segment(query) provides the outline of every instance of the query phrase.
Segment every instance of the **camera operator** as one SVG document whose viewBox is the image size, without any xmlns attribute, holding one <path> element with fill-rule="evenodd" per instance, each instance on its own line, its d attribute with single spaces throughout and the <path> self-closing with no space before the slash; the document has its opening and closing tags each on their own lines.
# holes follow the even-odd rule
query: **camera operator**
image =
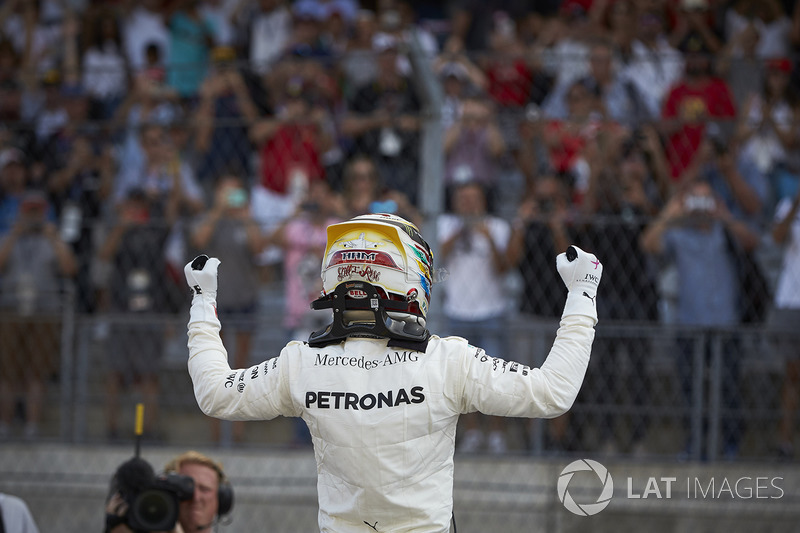
<svg viewBox="0 0 800 533">
<path fill-rule="evenodd" d="M 148 530 L 138 529 L 130 522 L 136 518 L 132 516 L 131 509 L 135 506 L 136 497 L 144 491 L 156 486 L 165 493 L 171 493 L 179 501 L 176 521 L 168 533 L 186 533 L 203 531 L 213 529 L 220 517 L 229 513 L 233 505 L 233 491 L 221 464 L 210 457 L 196 451 L 189 450 L 168 461 L 164 469 L 164 473 L 156 479 L 151 466 L 141 458 L 136 457 L 121 465 L 114 476 L 106 506 L 106 533 L 125 533 Z"/>
</svg>

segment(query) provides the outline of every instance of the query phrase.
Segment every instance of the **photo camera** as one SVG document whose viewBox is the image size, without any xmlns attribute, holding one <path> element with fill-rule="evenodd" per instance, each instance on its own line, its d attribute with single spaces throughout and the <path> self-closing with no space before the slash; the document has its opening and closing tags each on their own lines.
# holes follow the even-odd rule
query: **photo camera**
<svg viewBox="0 0 800 533">
<path fill-rule="evenodd" d="M 716 207 L 716 202 L 714 198 L 706 196 L 694 195 L 689 195 L 684 200 L 684 205 L 687 211 L 692 212 L 712 212 Z"/>
<path fill-rule="evenodd" d="M 128 510 L 124 522 L 133 532 L 171 531 L 179 518 L 179 502 L 192 499 L 194 492 L 194 481 L 191 477 L 172 473 L 156 475 L 151 465 L 141 457 L 134 457 L 118 467 L 111 481 L 109 497 L 118 491 L 128 505 Z"/>
</svg>

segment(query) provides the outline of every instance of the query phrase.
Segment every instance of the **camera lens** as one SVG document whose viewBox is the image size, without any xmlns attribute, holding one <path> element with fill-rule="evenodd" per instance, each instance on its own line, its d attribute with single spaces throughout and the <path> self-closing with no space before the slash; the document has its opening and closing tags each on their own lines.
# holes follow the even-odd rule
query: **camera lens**
<svg viewBox="0 0 800 533">
<path fill-rule="evenodd" d="M 152 489 L 141 492 L 136 498 L 129 514 L 129 522 L 134 530 L 145 531 L 170 531 L 174 526 L 178 517 L 178 503 L 175 495 L 165 491 Z"/>
</svg>

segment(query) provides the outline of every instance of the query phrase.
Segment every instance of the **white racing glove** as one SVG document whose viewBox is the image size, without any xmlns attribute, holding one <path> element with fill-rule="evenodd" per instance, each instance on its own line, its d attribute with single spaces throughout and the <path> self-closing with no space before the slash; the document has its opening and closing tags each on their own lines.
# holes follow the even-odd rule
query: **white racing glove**
<svg viewBox="0 0 800 533">
<path fill-rule="evenodd" d="M 217 273 L 220 260 L 216 258 L 210 258 L 206 255 L 200 255 L 184 266 L 184 273 L 193 295 L 189 324 L 201 322 L 206 322 L 220 329 L 221 325 L 217 316 L 216 307 L 217 285 Z"/>
<path fill-rule="evenodd" d="M 558 255 L 556 261 L 556 267 L 569 292 L 567 298 L 562 317 L 570 315 L 583 315 L 591 318 L 596 325 L 598 319 L 595 300 L 598 286 L 602 275 L 603 266 L 593 254 L 588 253 L 573 245 L 569 247 L 567 251 Z"/>
</svg>

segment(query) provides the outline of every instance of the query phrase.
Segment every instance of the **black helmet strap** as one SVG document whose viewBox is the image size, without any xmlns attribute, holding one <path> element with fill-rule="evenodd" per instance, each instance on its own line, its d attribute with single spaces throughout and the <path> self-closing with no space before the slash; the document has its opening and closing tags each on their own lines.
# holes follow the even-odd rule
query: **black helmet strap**
<svg viewBox="0 0 800 533">
<path fill-rule="evenodd" d="M 333 309 L 333 321 L 322 330 L 312 332 L 307 343 L 312 347 L 322 347 L 343 342 L 350 335 L 368 335 L 390 339 L 389 346 L 409 349 L 425 352 L 430 334 L 426 328 L 418 324 L 394 319 L 388 315 L 388 311 L 406 312 L 408 308 L 408 303 L 381 298 L 377 290 L 372 284 L 361 281 L 341 282 L 331 293 L 311 302 L 311 308 L 315 310 Z M 371 311 L 374 315 L 374 322 L 364 322 L 346 323 L 344 315 L 346 311 Z"/>
</svg>

